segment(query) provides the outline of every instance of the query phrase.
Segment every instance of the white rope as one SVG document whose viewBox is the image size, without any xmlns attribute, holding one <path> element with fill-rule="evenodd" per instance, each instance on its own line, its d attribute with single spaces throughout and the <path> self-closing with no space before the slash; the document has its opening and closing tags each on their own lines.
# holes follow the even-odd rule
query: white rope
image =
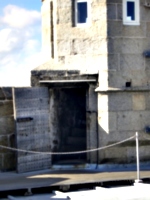
<svg viewBox="0 0 150 200">
<path fill-rule="evenodd" d="M 69 152 L 43 152 L 33 151 L 20 149 L 8 147 L 6 146 L 0 145 L 0 148 L 2 148 L 14 151 L 27 153 L 38 154 L 42 154 L 57 155 L 63 155 L 76 154 L 87 153 L 101 150 L 115 146 L 121 144 L 134 138 L 135 138 L 135 136 L 131 136 L 133 137 L 130 137 L 124 140 L 117 142 L 113 144 L 108 145 L 103 147 L 96 148 L 88 150 L 79 151 Z"/>
</svg>

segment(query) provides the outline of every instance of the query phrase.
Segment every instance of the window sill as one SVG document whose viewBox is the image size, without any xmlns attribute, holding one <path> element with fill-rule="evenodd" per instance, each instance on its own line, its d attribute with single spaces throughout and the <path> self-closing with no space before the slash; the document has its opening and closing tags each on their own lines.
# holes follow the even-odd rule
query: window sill
<svg viewBox="0 0 150 200">
<path fill-rule="evenodd" d="M 76 23 L 75 27 L 83 28 L 81 27 L 85 28 L 83 27 L 87 27 L 91 26 L 91 23 L 82 23 L 80 24 L 81 23 L 77 24 Z"/>
<path fill-rule="evenodd" d="M 139 26 L 141 24 L 138 22 L 123 22 L 123 25 L 135 26 Z"/>
</svg>

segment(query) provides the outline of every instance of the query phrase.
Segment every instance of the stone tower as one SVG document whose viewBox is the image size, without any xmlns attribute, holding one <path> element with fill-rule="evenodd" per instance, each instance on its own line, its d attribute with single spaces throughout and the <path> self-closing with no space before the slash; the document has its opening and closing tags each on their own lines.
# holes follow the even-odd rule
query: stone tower
<svg viewBox="0 0 150 200">
<path fill-rule="evenodd" d="M 45 86 L 49 88 L 50 92 L 50 102 L 54 103 L 51 119 L 55 116 L 55 120 L 59 118 L 56 114 L 56 109 L 61 103 L 55 99 L 59 89 L 59 93 L 63 92 L 61 99 L 65 99 L 67 92 L 62 91 L 67 88 L 74 88 L 74 92 L 75 96 L 80 96 L 75 90 L 78 88 L 84 88 L 86 98 L 85 103 L 86 107 L 84 111 L 86 116 L 84 122 L 86 125 L 86 149 L 99 147 L 120 141 L 133 135 L 137 131 L 140 133 L 142 148 L 141 159 L 145 161 L 149 160 L 149 143 L 146 139 L 150 124 L 149 120 L 150 114 L 150 106 L 149 101 L 150 97 L 149 90 L 149 60 L 150 54 L 149 50 L 150 46 L 149 33 L 150 26 L 149 19 L 150 13 L 149 0 L 68 0 L 42 0 L 42 32 L 43 50 L 47 56 L 49 61 L 33 70 L 31 80 L 33 86 Z M 128 163 L 135 162 L 134 143 L 134 139 L 122 145 L 118 146 L 91 154 L 87 154 L 86 163 Z M 60 130 L 56 131 L 59 123 L 58 120 L 51 132 L 56 141 L 60 139 L 60 134 L 56 135 L 55 132 L 61 132 Z M 51 145 L 60 148 L 60 142 L 59 145 Z M 68 113 L 69 117 L 72 114 Z"/>
</svg>

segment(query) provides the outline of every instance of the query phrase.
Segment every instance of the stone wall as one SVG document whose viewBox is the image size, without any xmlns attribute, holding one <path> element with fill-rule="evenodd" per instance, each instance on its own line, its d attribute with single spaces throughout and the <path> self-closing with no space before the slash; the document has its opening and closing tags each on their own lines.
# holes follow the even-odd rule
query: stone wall
<svg viewBox="0 0 150 200">
<path fill-rule="evenodd" d="M 15 137 L 14 139 L 15 129 L 14 122 L 13 107 L 12 92 L 12 88 L 7 88 L 1 87 L 0 90 L 0 145 L 2 145 L 10 147 L 14 147 L 15 143 L 14 145 Z M 13 170 L 15 169 L 15 153 L 11 151 L 6 149 L 0 148 L 0 171 L 4 171 Z"/>
<path fill-rule="evenodd" d="M 134 135 L 137 130 L 140 135 L 140 153 L 141 161 L 148 161 L 150 158 L 149 153 L 149 134 L 145 132 L 145 127 L 149 126 L 150 109 L 149 106 L 149 58 L 145 58 L 142 53 L 146 50 L 149 50 L 150 45 L 149 24 L 150 9 L 144 6 L 145 1 L 140 0 L 140 25 L 137 26 L 133 25 L 123 25 L 122 12 L 123 8 L 122 1 L 114 0 L 107 0 L 107 15 L 108 61 L 107 69 L 99 72 L 98 116 L 99 130 L 99 145 L 103 146 L 120 141 Z M 129 141 L 122 145 L 118 146 L 99 152 L 99 162 L 124 163 L 135 162 L 135 141 Z"/>
<path fill-rule="evenodd" d="M 79 69 L 85 73 L 94 72 L 98 73 L 98 71 L 101 66 L 102 61 L 107 60 L 106 54 L 107 54 L 107 27 L 106 18 L 107 20 L 106 0 L 96 1 L 98 0 L 93 0 L 89 2 L 91 9 L 91 22 L 89 26 L 83 25 L 83 27 L 76 27 L 74 23 L 75 10 L 73 5 L 74 1 L 68 0 L 64 1 L 62 0 L 54 1 L 54 3 L 50 3 L 50 0 L 45 0 L 42 4 L 42 19 L 43 23 L 42 27 L 43 43 L 43 50 L 46 54 L 48 53 L 48 59 L 52 58 L 57 59 L 60 63 L 65 65 L 68 69 Z"/>
<path fill-rule="evenodd" d="M 149 77 L 150 72 L 149 63 L 149 59 L 144 57 L 142 53 L 146 50 L 149 50 L 150 46 L 150 36 L 149 32 L 150 28 L 150 24 L 149 20 L 150 14 L 150 9 L 144 6 L 145 0 L 140 0 L 140 25 L 123 25 L 122 12 L 122 1 L 114 0 L 107 0 L 108 11 L 107 15 L 108 21 L 108 53 L 109 51 L 108 58 L 108 82 L 109 87 L 123 87 L 127 84 L 125 83 L 130 81 L 132 86 L 145 86 L 150 84 Z"/>
<path fill-rule="evenodd" d="M 135 135 L 136 131 L 139 133 L 140 143 L 139 141 L 140 147 L 140 157 L 141 161 L 149 161 L 150 157 L 150 151 L 149 147 L 150 143 L 150 135 L 145 130 L 145 128 L 150 126 L 150 94 L 148 90 L 142 91 L 138 90 L 126 91 L 108 92 L 99 94 L 99 102 L 98 100 L 99 105 L 98 109 L 99 109 L 98 115 L 99 125 L 99 142 L 100 146 L 103 146 L 118 142 Z M 133 139 L 122 144 L 103 151 L 100 151 L 99 156 L 99 162 L 108 162 L 130 163 L 135 162 L 136 158 L 135 139 Z"/>
<path fill-rule="evenodd" d="M 98 146 L 103 146 L 120 141 L 134 135 L 137 130 L 140 135 L 140 142 L 141 160 L 145 161 L 149 160 L 149 136 L 145 131 L 145 127 L 149 125 L 149 117 L 150 113 L 149 102 L 149 76 L 150 72 L 149 65 L 150 59 L 143 56 L 143 52 L 150 49 L 150 36 L 149 32 L 150 26 L 149 20 L 150 14 L 150 9 L 144 6 L 145 0 L 140 0 L 140 25 L 136 26 L 123 25 L 122 12 L 122 0 L 91 0 L 91 26 L 77 27 L 74 24 L 74 11 L 72 1 L 68 0 L 56 0 L 53 7 L 49 0 L 44 0 L 42 12 L 43 20 L 43 49 L 47 49 L 47 44 L 49 44 L 49 58 L 58 58 L 59 63 L 65 66 L 59 74 L 57 70 L 55 78 L 52 74 L 56 70 L 50 63 L 38 69 L 32 71 L 32 86 L 40 85 L 39 80 L 48 80 L 61 79 L 70 80 L 82 78 L 83 74 L 95 74 L 99 72 L 99 76 L 98 83 L 99 89 L 95 90 L 98 92 L 98 107 L 93 108 L 89 102 L 89 113 L 87 111 L 87 121 L 91 121 L 89 128 L 87 124 L 87 148 L 93 148 L 97 146 L 95 138 L 98 139 Z M 98 160 L 99 163 L 105 162 L 116 163 L 130 163 L 135 161 L 135 141 L 133 140 L 119 146 L 109 149 L 103 151 L 99 151 Z M 88 159 L 97 162 L 97 154 L 92 155 L 88 155 Z M 89 101 L 93 103 L 92 98 L 95 88 L 91 92 L 89 87 Z M 68 70 L 78 73 L 70 75 Z M 97 130 L 97 111 L 98 113 L 98 133 Z"/>
</svg>

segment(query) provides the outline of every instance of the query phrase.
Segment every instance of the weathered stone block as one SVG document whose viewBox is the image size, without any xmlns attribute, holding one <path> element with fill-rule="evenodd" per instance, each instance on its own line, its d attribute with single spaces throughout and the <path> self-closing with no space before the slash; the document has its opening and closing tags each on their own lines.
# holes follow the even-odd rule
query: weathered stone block
<svg viewBox="0 0 150 200">
<path fill-rule="evenodd" d="M 149 145 L 143 146 L 141 144 L 140 149 L 140 162 L 149 162 L 150 158 L 150 150 Z M 134 151 L 135 151 L 135 150 L 134 149 Z"/>
<path fill-rule="evenodd" d="M 13 102 L 10 100 L 6 101 L 0 101 L 0 116 L 6 116 L 14 114 L 13 113 Z"/>
<path fill-rule="evenodd" d="M 119 58 L 118 54 L 110 54 L 109 52 L 108 57 L 108 69 L 111 70 L 118 70 L 120 65 L 119 64 Z M 109 74 L 109 71 L 108 72 Z"/>
<path fill-rule="evenodd" d="M 131 77 L 129 76 L 122 76 L 122 72 L 120 71 L 109 71 L 109 76 L 108 83 L 109 87 L 119 88 L 121 87 L 125 87 L 127 81 L 131 81 Z"/>
<path fill-rule="evenodd" d="M 140 54 L 121 54 L 120 57 L 120 69 L 123 73 L 123 71 L 127 71 L 127 73 L 131 73 L 132 70 L 143 70 L 145 69 L 145 65 L 143 56 Z"/>
<path fill-rule="evenodd" d="M 141 54 L 141 52 L 143 52 L 144 47 L 147 48 L 149 44 L 149 41 L 145 39 L 137 38 L 119 38 L 121 39 L 116 38 L 112 39 L 114 38 L 109 38 L 108 43 L 108 50 L 109 52 L 125 54 Z"/>
<path fill-rule="evenodd" d="M 72 5 L 72 1 L 68 0 L 63 1 L 65 0 L 57 0 L 57 7 L 60 8 L 65 8 L 73 6 Z"/>
<path fill-rule="evenodd" d="M 88 94 L 87 105 L 87 109 L 86 107 L 87 110 L 93 112 L 91 111 L 96 112 L 97 112 L 97 93 L 95 92 L 96 86 L 94 85 L 90 85 L 89 88 L 88 92 L 87 96 Z"/>
<path fill-rule="evenodd" d="M 71 51 L 71 44 L 70 40 L 59 40 L 57 41 L 58 49 L 58 56 L 60 56 L 69 55 Z"/>
<path fill-rule="evenodd" d="M 102 20 L 98 22 L 104 23 L 102 24 L 106 26 L 107 12 L 106 4 L 104 3 L 100 3 L 95 6 L 93 4 L 91 10 L 91 15 L 92 21 L 93 21 Z"/>
<path fill-rule="evenodd" d="M 117 4 L 107 4 L 107 19 L 112 20 L 116 20 L 117 16 Z"/>
<path fill-rule="evenodd" d="M 109 132 L 114 131 L 118 130 L 117 129 L 117 113 L 115 112 L 109 112 L 109 117 L 108 115 L 109 123 Z"/>
<path fill-rule="evenodd" d="M 15 147 L 16 145 L 15 138 L 15 134 L 11 134 L 8 139 L 9 140 L 9 144 L 11 147 Z"/>
<path fill-rule="evenodd" d="M 141 69 L 142 70 L 135 70 L 137 69 L 133 70 L 130 72 L 132 76 L 131 77 L 132 82 L 132 86 L 143 86 L 147 85 L 149 79 L 146 73 L 146 71 L 145 71 Z M 140 73 L 140 77 L 139 75 Z"/>
<path fill-rule="evenodd" d="M 140 70 L 128 70 L 124 71 L 120 71 L 116 73 L 114 72 L 109 73 L 109 85 L 112 87 L 126 87 L 126 82 L 131 82 L 131 86 L 138 86 L 143 85 L 143 86 L 147 85 L 148 81 L 147 76 L 145 72 L 146 71 Z M 117 79 L 117 74 L 119 76 L 117 81 L 116 77 Z M 142 76 L 137 76 L 140 74 Z M 115 81 L 116 78 L 116 82 Z"/>
<path fill-rule="evenodd" d="M 132 97 L 131 93 L 126 93 L 119 92 L 115 93 L 110 93 L 108 97 L 108 106 L 110 111 L 123 111 L 132 110 Z"/>
<path fill-rule="evenodd" d="M 117 116 L 118 116 L 117 125 L 119 131 L 134 131 L 134 132 L 139 130 L 143 130 L 144 129 L 144 125 L 143 123 L 145 120 L 147 116 L 144 115 L 148 115 L 147 114 L 143 112 L 144 113 L 140 113 L 135 111 L 129 111 L 127 112 L 119 112 Z"/>
<path fill-rule="evenodd" d="M 136 37 L 143 37 L 143 40 L 146 33 L 146 27 L 145 23 L 143 23 L 139 26 L 124 26 L 122 22 L 123 21 L 108 21 L 108 36 L 111 37 L 116 37 L 118 36 L 123 37 L 121 36 L 128 37 L 133 37 L 133 35 Z"/>
<path fill-rule="evenodd" d="M 144 39 L 145 36 L 146 38 L 146 24 L 145 23 L 141 23 L 140 26 L 123 26 L 122 31 L 122 35 L 126 37 L 134 37 L 132 36 L 137 37 L 142 37 Z"/>
<path fill-rule="evenodd" d="M 99 73 L 99 87 L 102 89 L 107 89 L 108 87 L 108 82 L 109 78 L 108 75 L 108 71 L 106 70 L 100 70 Z"/>
<path fill-rule="evenodd" d="M 144 23 L 146 24 L 146 28 L 147 28 L 145 32 L 146 32 L 146 36 L 149 37 L 150 37 L 150 22 L 146 22 L 148 23 Z"/>
<path fill-rule="evenodd" d="M 123 12 L 122 14 L 123 10 L 122 12 L 123 8 L 122 10 L 122 5 L 121 1 L 117 3 L 117 20 L 122 20 Z"/>
<path fill-rule="evenodd" d="M 74 70 L 72 69 L 76 70 L 80 70 L 81 73 L 87 74 L 92 72 L 93 73 L 97 74 L 98 72 L 98 70 L 100 66 L 101 59 L 101 55 L 90 56 L 86 55 L 73 55 L 69 56 L 66 56 L 65 62 L 69 69 Z"/>
<path fill-rule="evenodd" d="M 149 110 L 144 110 L 146 111 L 138 111 L 138 112 L 140 119 L 139 123 L 141 124 L 141 128 L 140 131 L 144 131 L 145 127 L 148 125 L 150 125 L 150 120 L 149 122 L 150 117 L 150 113 Z"/>
<path fill-rule="evenodd" d="M 120 3 L 120 0 L 106 0 L 107 3 Z"/>
<path fill-rule="evenodd" d="M 106 4 L 107 2 L 107 0 L 92 0 L 92 5 L 95 6 L 101 4 L 99 3 L 103 4 Z"/>
<path fill-rule="evenodd" d="M 0 117 L 0 135 L 5 135 L 9 134 L 14 133 L 15 129 L 15 124 L 13 116 L 9 116 L 11 117 Z"/>
<path fill-rule="evenodd" d="M 122 148 L 120 147 L 112 147 L 114 148 L 104 150 L 105 154 L 105 158 L 103 162 L 110 163 L 111 163 L 115 164 L 117 161 L 118 165 L 120 163 L 127 163 L 127 148 L 123 147 Z"/>
<path fill-rule="evenodd" d="M 138 93 L 134 93 L 132 96 L 132 98 L 133 110 L 145 110 L 146 106 L 145 97 L 145 95 L 141 93 L 142 94 Z"/>
<path fill-rule="evenodd" d="M 2 169 L 3 163 L 3 154 L 0 154 L 0 171 L 2 171 L 3 167 Z"/>
<path fill-rule="evenodd" d="M 150 93 L 149 92 L 145 92 L 145 102 L 146 110 L 150 110 Z"/>
<path fill-rule="evenodd" d="M 145 9 L 144 5 L 143 7 L 142 5 L 140 8 L 140 15 L 141 21 L 147 21 L 148 23 L 150 16 L 150 14 L 149 9 Z"/>
<path fill-rule="evenodd" d="M 6 100 L 12 99 L 12 88 L 10 87 L 1 87 L 0 90 L 0 100 L 3 100 L 6 99 L 4 100 L 8 99 Z"/>
<path fill-rule="evenodd" d="M 127 150 L 127 162 L 130 163 L 135 163 L 136 161 L 136 143 L 134 147 L 128 147 Z"/>
<path fill-rule="evenodd" d="M 87 147 L 88 149 L 92 149 L 97 148 L 97 113 L 93 112 L 89 113 L 86 114 L 87 126 Z M 88 155 L 90 163 L 96 163 L 97 159 L 97 153 L 96 151 L 94 152 L 88 153 Z"/>
<path fill-rule="evenodd" d="M 145 71 L 146 75 L 146 79 L 144 80 L 148 83 L 145 85 L 148 85 L 149 87 L 150 83 L 150 78 L 149 80 L 150 74 L 150 69 L 146 69 Z"/>
<path fill-rule="evenodd" d="M 108 100 L 109 102 L 108 98 L 109 99 L 107 94 L 102 94 L 98 93 L 98 112 L 100 112 L 100 113 L 104 111 L 105 111 L 105 112 L 109 110 L 109 107 Z"/>
<path fill-rule="evenodd" d="M 58 24 L 57 27 L 57 36 L 58 40 L 63 39 L 68 39 L 68 38 L 72 39 L 76 39 L 80 38 L 84 39 L 87 38 L 102 37 L 106 37 L 106 30 L 107 28 L 106 23 L 101 21 L 102 20 L 98 20 L 96 21 L 92 21 L 90 25 L 83 28 L 79 27 L 73 27 L 69 24 L 65 24 L 65 30 L 64 28 L 64 24 Z"/>
<path fill-rule="evenodd" d="M 103 54 L 107 53 L 107 46 L 106 39 L 102 38 L 96 38 L 92 39 L 86 38 L 88 39 L 84 38 L 86 39 L 76 39 L 72 41 L 72 53 L 75 54 Z"/>
<path fill-rule="evenodd" d="M 5 97 L 4 92 L 2 88 L 0 88 L 0 100 L 5 100 Z"/>
<path fill-rule="evenodd" d="M 72 11 L 71 13 L 72 9 L 71 7 L 65 7 L 67 8 L 62 8 L 57 10 L 57 24 L 65 24 L 69 23 L 71 27 L 72 21 Z"/>
<path fill-rule="evenodd" d="M 108 37 L 113 37 L 122 36 L 122 30 L 123 26 L 121 21 L 108 21 Z"/>
<path fill-rule="evenodd" d="M 148 58 L 146 58 L 145 61 L 145 66 L 146 70 L 150 70 L 150 59 Z"/>
<path fill-rule="evenodd" d="M 7 153 L 3 155 L 3 162 L 2 171 L 6 171 L 15 170 L 16 166 L 16 158 L 15 153 Z"/>
<path fill-rule="evenodd" d="M 109 113 L 107 112 L 98 112 L 98 124 L 101 130 L 102 132 L 102 130 L 106 133 L 108 134 L 109 132 Z"/>
<path fill-rule="evenodd" d="M 8 137 L 6 136 L 0 136 L 0 145 L 6 146 L 6 148 L 9 144 L 8 141 Z M 0 153 L 3 153 L 11 151 L 4 148 L 1 148 L 0 146 Z"/>
</svg>

